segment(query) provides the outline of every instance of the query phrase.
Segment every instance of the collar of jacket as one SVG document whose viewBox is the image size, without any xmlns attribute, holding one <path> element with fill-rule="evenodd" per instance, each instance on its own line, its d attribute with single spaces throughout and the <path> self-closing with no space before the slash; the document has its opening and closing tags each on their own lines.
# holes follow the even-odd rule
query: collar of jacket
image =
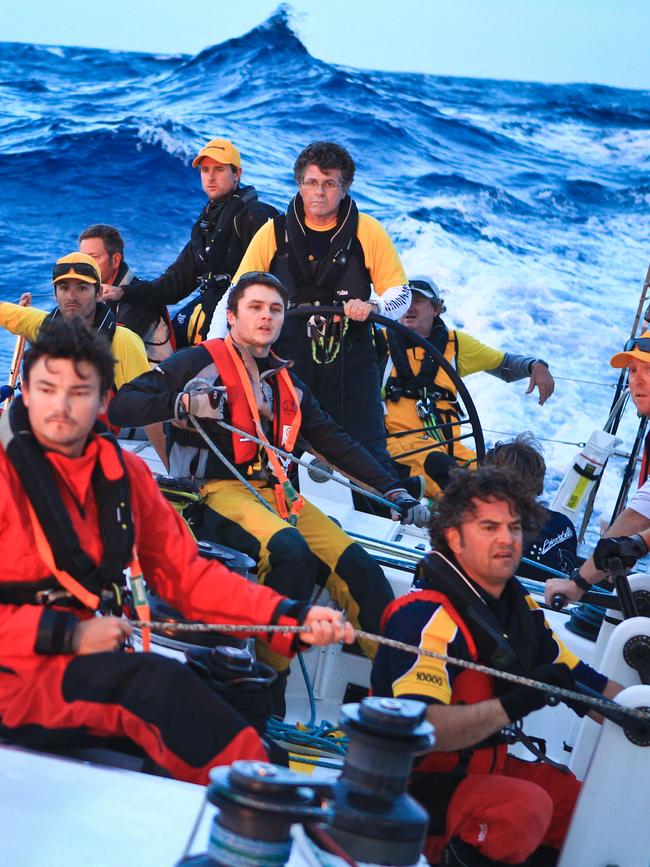
<svg viewBox="0 0 650 867">
<path fill-rule="evenodd" d="M 124 461 L 118 443 L 98 425 L 92 435 L 98 439 L 98 456 L 92 476 L 92 482 L 104 552 L 102 562 L 97 567 L 83 549 L 56 484 L 55 471 L 33 433 L 26 408 L 19 395 L 0 419 L 0 444 L 19 477 L 23 488 L 49 544 L 56 567 L 69 574 L 77 583 L 97 595 L 114 584 L 124 586 L 123 571 L 131 560 L 134 541 L 134 530 L 130 506 L 129 487 Z"/>
<path fill-rule="evenodd" d="M 135 277 L 135 274 L 125 261 L 121 262 L 114 280 L 114 285 L 121 286 L 129 285 Z"/>
<path fill-rule="evenodd" d="M 92 329 L 105 336 L 112 342 L 117 325 L 115 314 L 107 304 L 102 301 L 97 301 L 96 310 L 92 325 Z M 58 306 L 47 315 L 46 319 L 52 320 L 61 315 L 59 306 Z"/>
<path fill-rule="evenodd" d="M 529 653 L 516 653 L 510 643 L 502 625 L 493 611 L 486 594 L 469 578 L 452 554 L 433 551 L 420 562 L 416 575 L 417 586 L 437 590 L 449 598 L 451 603 L 466 623 L 476 642 L 480 660 L 498 669 L 517 674 L 528 674 L 536 662 L 536 643 L 531 630 Z M 509 607 L 512 616 L 528 622 L 532 615 L 522 588 L 513 576 L 506 584 L 501 599 Z"/>
<path fill-rule="evenodd" d="M 330 240 L 330 252 L 327 257 L 314 265 L 310 259 L 305 222 L 304 206 L 301 195 L 297 193 L 291 201 L 286 213 L 286 227 L 289 252 L 289 264 L 297 284 L 311 286 L 333 292 L 340 287 L 339 280 L 344 272 L 357 235 L 358 223 L 358 209 L 353 199 L 347 194 L 340 203 L 337 215 L 336 227 Z"/>
</svg>

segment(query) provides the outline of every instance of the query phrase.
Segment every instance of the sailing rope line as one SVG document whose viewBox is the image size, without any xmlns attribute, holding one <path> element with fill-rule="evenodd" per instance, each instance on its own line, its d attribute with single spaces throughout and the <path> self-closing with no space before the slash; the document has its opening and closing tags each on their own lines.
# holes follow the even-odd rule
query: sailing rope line
<svg viewBox="0 0 650 867">
<path fill-rule="evenodd" d="M 616 383 L 608 383 L 596 381 L 575 378 L 557 375 L 554 374 L 553 377 L 555 380 L 559 380 L 593 385 L 612 389 L 616 387 Z"/>
<path fill-rule="evenodd" d="M 555 697 L 567 699 L 587 705 L 595 709 L 616 713 L 638 722 L 650 723 L 650 710 L 644 710 L 629 708 L 610 700 L 584 694 L 522 676 L 499 670 L 481 664 L 425 649 L 358 629 L 354 629 L 355 638 L 362 639 L 420 656 L 428 657 L 519 685 L 544 691 Z M 213 624 L 190 622 L 128 620 L 131 626 L 138 629 L 143 629 L 205 633 L 209 632 L 270 633 L 298 634 L 311 631 L 310 626 L 222 624 Z"/>
<path fill-rule="evenodd" d="M 354 484 L 346 479 L 340 478 L 320 465 L 315 466 L 310 462 L 299 459 L 292 454 L 280 448 L 269 443 L 265 443 L 260 439 L 252 434 L 231 425 L 222 420 L 215 420 L 219 426 L 259 445 L 270 449 L 284 459 L 314 472 L 351 490 L 367 497 L 392 510 L 399 510 L 395 503 L 366 489 Z M 210 448 L 223 460 L 221 452 L 217 450 L 214 444 L 200 424 L 197 424 L 196 416 L 190 416 L 192 422 L 197 428 Z M 248 486 L 255 494 L 258 499 L 263 499 L 258 494 L 237 471 L 236 476 Z M 228 467 L 233 471 L 232 464 Z"/>
<path fill-rule="evenodd" d="M 586 446 L 586 442 L 572 441 L 567 441 L 554 438 L 535 436 L 535 439 L 546 442 L 550 442 L 559 444 L 574 445 L 580 448 L 584 448 Z M 490 429 L 483 427 L 484 432 L 497 434 L 507 436 L 515 437 L 517 434 L 513 432 Z"/>
</svg>

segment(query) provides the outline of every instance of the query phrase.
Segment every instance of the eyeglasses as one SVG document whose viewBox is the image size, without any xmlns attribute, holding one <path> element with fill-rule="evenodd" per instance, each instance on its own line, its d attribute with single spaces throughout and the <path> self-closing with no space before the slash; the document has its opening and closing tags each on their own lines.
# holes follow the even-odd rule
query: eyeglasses
<svg viewBox="0 0 650 867">
<path fill-rule="evenodd" d="M 321 188 L 327 192 L 331 192 L 343 186 L 342 184 L 332 179 L 328 179 L 321 182 L 314 178 L 304 178 L 300 180 L 300 185 L 310 191 L 315 191 Z"/>
<path fill-rule="evenodd" d="M 101 282 L 97 270 L 91 265 L 87 263 L 68 262 L 55 265 L 52 273 L 53 281 L 65 276 L 83 276 L 92 278 L 93 282 Z"/>
<path fill-rule="evenodd" d="M 640 337 L 636 338 L 630 338 L 625 345 L 623 351 L 626 352 L 638 349 L 642 352 L 646 352 L 650 353 L 650 337 Z"/>
</svg>

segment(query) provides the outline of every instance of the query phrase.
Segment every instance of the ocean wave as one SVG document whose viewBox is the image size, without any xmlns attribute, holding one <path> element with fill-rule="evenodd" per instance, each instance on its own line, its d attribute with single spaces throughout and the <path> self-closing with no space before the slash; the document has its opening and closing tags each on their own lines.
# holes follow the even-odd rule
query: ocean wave
<svg viewBox="0 0 650 867">
<path fill-rule="evenodd" d="M 326 63 L 310 55 L 292 27 L 285 7 L 248 33 L 188 56 L 0 43 L 0 87 L 4 107 L 0 120 L 0 178 L 3 184 L 1 253 L 0 298 L 15 300 L 22 288 L 30 288 L 47 300 L 52 261 L 74 247 L 79 230 L 93 222 L 115 223 L 125 236 L 128 261 L 141 276 L 155 277 L 176 257 L 204 200 L 190 160 L 205 140 L 220 135 L 232 138 L 242 150 L 245 180 L 255 184 L 263 198 L 282 208 L 294 192 L 291 166 L 308 141 L 329 137 L 349 147 L 358 165 L 353 191 L 360 207 L 382 220 L 395 240 L 408 270 L 431 273 L 447 296 L 450 320 L 494 346 L 548 358 L 565 375 L 578 378 L 594 368 L 608 377 L 607 359 L 626 337 L 646 270 L 650 238 L 650 93 L 585 84 L 555 85 L 384 72 Z M 606 387 L 583 400 L 579 385 L 564 381 L 547 405 L 536 409 L 524 389 L 476 376 L 469 383 L 488 428 L 534 429 L 542 435 L 584 439 L 607 412 L 610 395 Z M 550 450 L 551 475 L 557 475 L 566 455 L 559 446 Z M 6 362 L 12 339 L 0 334 L 0 356 Z"/>
</svg>

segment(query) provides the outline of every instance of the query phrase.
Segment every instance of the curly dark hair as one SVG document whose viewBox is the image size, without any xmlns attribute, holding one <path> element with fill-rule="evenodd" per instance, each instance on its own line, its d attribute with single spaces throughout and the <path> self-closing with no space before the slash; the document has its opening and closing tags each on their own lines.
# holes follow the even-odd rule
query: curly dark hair
<svg viewBox="0 0 650 867">
<path fill-rule="evenodd" d="M 434 503 L 429 529 L 432 546 L 438 550 L 449 551 L 445 536 L 445 530 L 452 528 L 459 528 L 466 516 L 475 514 L 474 501 L 478 500 L 483 502 L 502 501 L 508 502 L 513 512 L 521 517 L 524 540 L 528 542 L 535 538 L 545 520 L 544 509 L 537 503 L 527 487 L 523 487 L 514 473 L 492 466 L 483 466 L 475 471 L 460 469 L 454 470 L 441 498 Z"/>
<path fill-rule="evenodd" d="M 78 366 L 80 362 L 87 362 L 94 367 L 100 377 L 100 392 L 103 397 L 113 385 L 115 362 L 109 341 L 106 337 L 90 329 L 81 317 L 77 316 L 69 318 L 58 316 L 51 320 L 46 320 L 41 327 L 37 337 L 25 354 L 23 364 L 23 379 L 28 387 L 31 369 L 40 358 L 69 359 L 74 363 L 76 373 L 83 378 Z"/>
<path fill-rule="evenodd" d="M 316 141 L 305 147 L 296 160 L 294 167 L 294 179 L 298 185 L 303 177 L 307 165 L 315 165 L 322 171 L 332 169 L 340 169 L 343 186 L 347 189 L 353 182 L 355 171 L 355 164 L 349 152 L 342 146 L 336 143 L 327 141 Z"/>
<path fill-rule="evenodd" d="M 546 467 L 541 446 L 531 432 L 523 432 L 516 436 L 514 440 L 506 442 L 499 441 L 486 453 L 485 462 L 490 465 L 511 471 L 517 475 L 522 484 L 526 484 L 534 497 L 540 496 L 543 492 Z"/>
</svg>

